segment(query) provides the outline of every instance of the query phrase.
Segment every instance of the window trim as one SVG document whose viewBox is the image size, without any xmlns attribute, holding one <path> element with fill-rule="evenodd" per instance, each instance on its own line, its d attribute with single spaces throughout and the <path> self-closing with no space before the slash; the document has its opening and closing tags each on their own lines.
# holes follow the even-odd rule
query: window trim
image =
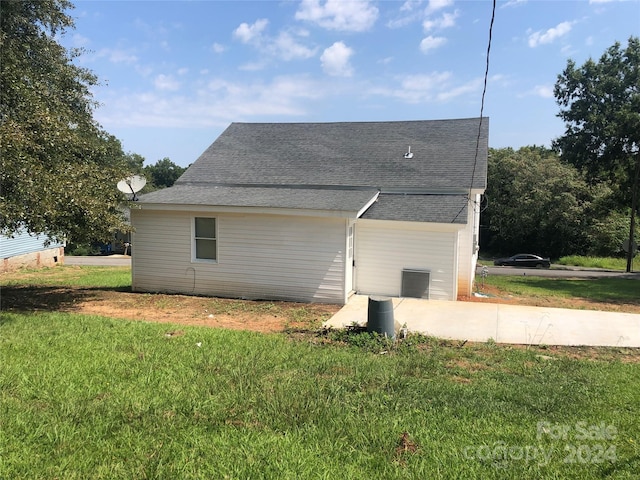
<svg viewBox="0 0 640 480">
<path fill-rule="evenodd" d="M 219 250 L 218 249 L 218 217 L 214 216 L 199 215 L 197 216 L 193 216 L 191 220 L 191 259 L 192 263 L 208 263 L 213 264 L 218 263 Z M 196 239 L 205 240 L 211 240 L 215 241 L 215 259 L 198 258 L 197 255 Z M 196 219 L 214 219 L 214 238 L 204 237 L 196 237 Z"/>
</svg>

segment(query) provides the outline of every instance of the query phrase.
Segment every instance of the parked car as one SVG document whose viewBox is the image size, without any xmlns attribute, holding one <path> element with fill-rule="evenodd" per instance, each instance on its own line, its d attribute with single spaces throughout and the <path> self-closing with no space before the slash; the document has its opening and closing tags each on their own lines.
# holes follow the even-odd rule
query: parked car
<svg viewBox="0 0 640 480">
<path fill-rule="evenodd" d="M 550 259 L 531 254 L 519 254 L 506 258 L 502 258 L 494 260 L 494 265 L 499 266 L 528 267 L 539 268 L 550 268 Z"/>
</svg>

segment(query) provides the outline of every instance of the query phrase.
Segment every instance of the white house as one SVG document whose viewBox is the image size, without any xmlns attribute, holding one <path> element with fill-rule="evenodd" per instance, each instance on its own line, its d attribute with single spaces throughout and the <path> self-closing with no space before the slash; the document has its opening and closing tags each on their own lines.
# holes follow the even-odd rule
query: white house
<svg viewBox="0 0 640 480">
<path fill-rule="evenodd" d="M 471 293 L 477 260 L 480 198 L 487 185 L 488 118 L 426 121 L 323 123 L 232 123 L 172 187 L 143 195 L 131 213 L 133 228 L 132 286 L 134 291 L 182 293 L 239 298 L 284 300 L 345 304 L 352 293 L 452 300 Z"/>
</svg>

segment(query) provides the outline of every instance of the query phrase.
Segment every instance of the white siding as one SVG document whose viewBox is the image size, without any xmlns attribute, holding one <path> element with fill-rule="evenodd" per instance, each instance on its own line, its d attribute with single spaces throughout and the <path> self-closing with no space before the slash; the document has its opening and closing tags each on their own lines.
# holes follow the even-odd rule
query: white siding
<svg viewBox="0 0 640 480">
<path fill-rule="evenodd" d="M 475 247 L 478 245 L 479 235 L 480 195 L 474 195 L 475 202 L 470 202 L 468 210 L 468 214 L 467 223 L 464 229 L 459 232 L 458 239 L 459 248 L 458 255 L 459 262 L 458 279 L 458 295 L 465 296 L 469 296 L 472 294 L 478 255 L 478 249 Z"/>
<path fill-rule="evenodd" d="M 455 300 L 457 296 L 456 275 L 456 265 L 457 231 L 454 227 L 402 222 L 388 222 L 369 220 L 359 220 L 356 225 L 356 288 L 359 294 L 374 295 L 401 296 L 401 271 L 406 268 L 431 270 L 430 287 L 430 298 L 440 300 Z"/>
<path fill-rule="evenodd" d="M 132 270 L 134 291 L 159 291 L 243 298 L 292 300 L 312 302 L 344 303 L 346 298 L 345 287 L 345 219 L 332 219 L 267 215 L 251 215 L 156 211 L 132 211 L 132 223 L 136 230 L 133 240 Z M 191 224 L 194 216 L 213 216 L 217 218 L 218 263 L 191 262 Z"/>
</svg>

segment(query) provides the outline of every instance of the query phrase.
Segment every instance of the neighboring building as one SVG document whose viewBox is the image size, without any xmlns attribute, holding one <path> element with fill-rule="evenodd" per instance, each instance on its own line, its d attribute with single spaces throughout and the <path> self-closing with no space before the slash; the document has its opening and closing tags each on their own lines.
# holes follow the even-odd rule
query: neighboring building
<svg viewBox="0 0 640 480">
<path fill-rule="evenodd" d="M 488 118 L 454 119 L 456 120 L 334 123 L 231 124 L 172 187 L 143 195 L 131 213 L 133 228 L 132 286 L 134 291 L 158 291 L 253 299 L 266 299 L 345 304 L 352 293 L 454 300 L 472 291 L 477 259 L 480 197 L 487 185 Z"/>
<path fill-rule="evenodd" d="M 24 231 L 17 233 L 11 237 L 0 235 L 0 254 L 3 260 L 2 269 L 2 273 L 25 267 L 35 268 L 46 266 L 53 266 L 64 263 L 64 244 L 50 241 L 48 237 L 44 235 L 34 235 Z"/>
</svg>

